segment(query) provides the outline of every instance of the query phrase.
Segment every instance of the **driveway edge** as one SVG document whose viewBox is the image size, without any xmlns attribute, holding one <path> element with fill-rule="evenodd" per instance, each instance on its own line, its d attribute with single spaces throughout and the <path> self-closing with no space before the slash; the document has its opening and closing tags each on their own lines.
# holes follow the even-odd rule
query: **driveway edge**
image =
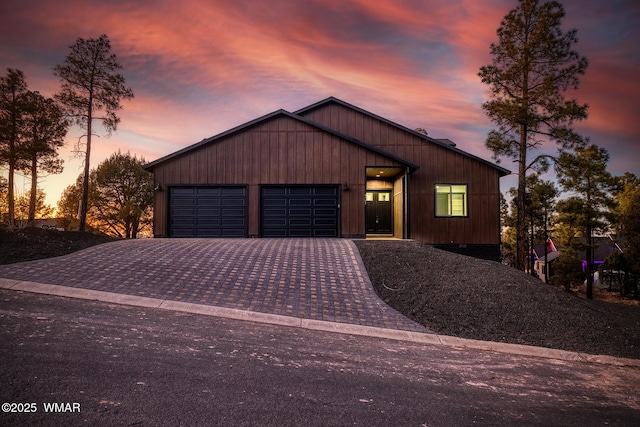
<svg viewBox="0 0 640 427">
<path fill-rule="evenodd" d="M 568 361 L 640 368 L 640 360 L 602 355 L 596 355 L 525 345 L 484 341 L 447 336 L 430 333 L 423 333 L 308 319 L 191 303 L 77 288 L 33 282 L 0 278 L 0 288 L 5 289 L 72 298 L 98 301 L 108 303 L 176 311 L 283 326 L 298 327 L 305 329 L 389 339 L 423 344 L 489 351 L 516 355 L 537 357 Z"/>
</svg>

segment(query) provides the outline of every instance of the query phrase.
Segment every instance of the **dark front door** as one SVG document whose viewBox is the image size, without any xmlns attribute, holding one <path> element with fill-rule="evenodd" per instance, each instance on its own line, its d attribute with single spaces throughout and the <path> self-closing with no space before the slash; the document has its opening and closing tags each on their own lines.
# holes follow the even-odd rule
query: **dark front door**
<svg viewBox="0 0 640 427">
<path fill-rule="evenodd" d="M 366 205 L 365 209 L 366 215 L 366 229 L 368 234 L 392 234 L 393 230 L 393 219 L 392 210 L 391 191 L 366 191 Z"/>
</svg>

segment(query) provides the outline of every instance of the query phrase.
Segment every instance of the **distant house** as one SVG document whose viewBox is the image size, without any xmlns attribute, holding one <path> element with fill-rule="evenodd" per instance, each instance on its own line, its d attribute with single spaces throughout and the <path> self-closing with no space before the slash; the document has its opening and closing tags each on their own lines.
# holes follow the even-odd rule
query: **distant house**
<svg viewBox="0 0 640 427">
<path fill-rule="evenodd" d="M 552 239 L 550 237 L 545 244 L 534 244 L 531 252 L 534 262 L 534 270 L 539 278 L 544 282 L 546 282 L 546 277 L 552 275 L 551 265 L 554 260 L 558 258 L 561 254 L 557 249 Z M 547 269 L 549 270 L 547 275 Z"/>
<path fill-rule="evenodd" d="M 592 270 L 597 270 L 607 257 L 613 253 L 618 252 L 622 253 L 623 251 L 622 247 L 624 246 L 623 242 L 618 239 L 616 235 L 611 234 L 606 236 L 593 237 L 593 263 L 595 268 Z M 586 272 L 587 258 L 587 254 L 585 249 L 577 252 L 582 262 L 582 270 Z"/>
<path fill-rule="evenodd" d="M 499 214 L 500 178 L 511 172 L 490 162 L 460 150 L 451 141 L 435 139 L 332 97 L 292 113 L 279 110 L 185 148 L 145 165 L 145 169 L 153 172 L 155 184 L 154 235 L 158 237 L 328 237 L 365 238 L 382 236 L 416 240 L 448 249 L 488 254 L 484 257 L 499 258 L 500 228 Z"/>
<path fill-rule="evenodd" d="M 545 281 L 545 270 L 548 264 L 549 276 L 553 275 L 552 263 L 562 254 L 562 248 L 558 251 L 550 238 L 545 248 L 545 244 L 534 245 L 532 252 L 534 259 L 534 269 L 540 279 Z M 591 270 L 595 272 L 608 256 L 615 252 L 623 253 L 623 242 L 618 239 L 615 235 L 611 234 L 607 236 L 593 237 L 593 262 L 594 268 Z M 578 256 L 582 263 L 582 271 L 586 272 L 587 256 L 586 250 L 583 249 L 578 251 Z M 545 261 L 545 249 L 547 252 Z"/>
</svg>

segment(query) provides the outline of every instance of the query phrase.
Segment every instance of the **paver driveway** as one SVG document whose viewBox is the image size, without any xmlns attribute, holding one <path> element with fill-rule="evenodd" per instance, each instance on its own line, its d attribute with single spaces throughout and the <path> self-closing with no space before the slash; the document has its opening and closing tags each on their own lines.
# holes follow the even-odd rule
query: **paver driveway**
<svg viewBox="0 0 640 427">
<path fill-rule="evenodd" d="M 136 239 L 104 244 L 61 257 L 0 266 L 0 278 L 19 280 L 216 306 L 310 319 L 420 332 L 429 331 L 390 308 L 375 293 L 354 243 L 345 239 Z"/>
</svg>

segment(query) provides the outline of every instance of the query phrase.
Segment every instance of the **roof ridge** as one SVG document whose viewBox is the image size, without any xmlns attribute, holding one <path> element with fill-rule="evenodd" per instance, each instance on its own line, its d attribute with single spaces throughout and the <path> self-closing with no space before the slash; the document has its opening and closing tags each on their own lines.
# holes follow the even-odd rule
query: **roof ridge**
<svg viewBox="0 0 640 427">
<path fill-rule="evenodd" d="M 240 131 L 245 130 L 249 128 L 279 115 L 284 115 L 291 118 L 328 133 L 394 160 L 408 167 L 414 171 L 420 168 L 419 166 L 396 155 L 374 146 L 370 145 L 348 135 L 342 133 L 313 121 L 309 119 L 283 109 L 279 109 L 240 125 L 195 143 L 148 163 L 142 166 L 146 170 L 151 170 L 157 165 L 188 152 Z"/>
<path fill-rule="evenodd" d="M 455 146 L 439 140 L 420 133 L 405 126 L 349 103 L 332 96 L 331 96 L 294 112 L 293 114 L 299 115 L 317 108 L 328 103 L 333 102 L 359 112 L 386 123 L 392 126 L 415 135 L 424 140 L 434 144 L 451 150 L 463 155 L 474 159 L 490 166 L 498 170 L 503 176 L 511 174 L 512 172 L 492 162 L 467 152 Z"/>
</svg>

